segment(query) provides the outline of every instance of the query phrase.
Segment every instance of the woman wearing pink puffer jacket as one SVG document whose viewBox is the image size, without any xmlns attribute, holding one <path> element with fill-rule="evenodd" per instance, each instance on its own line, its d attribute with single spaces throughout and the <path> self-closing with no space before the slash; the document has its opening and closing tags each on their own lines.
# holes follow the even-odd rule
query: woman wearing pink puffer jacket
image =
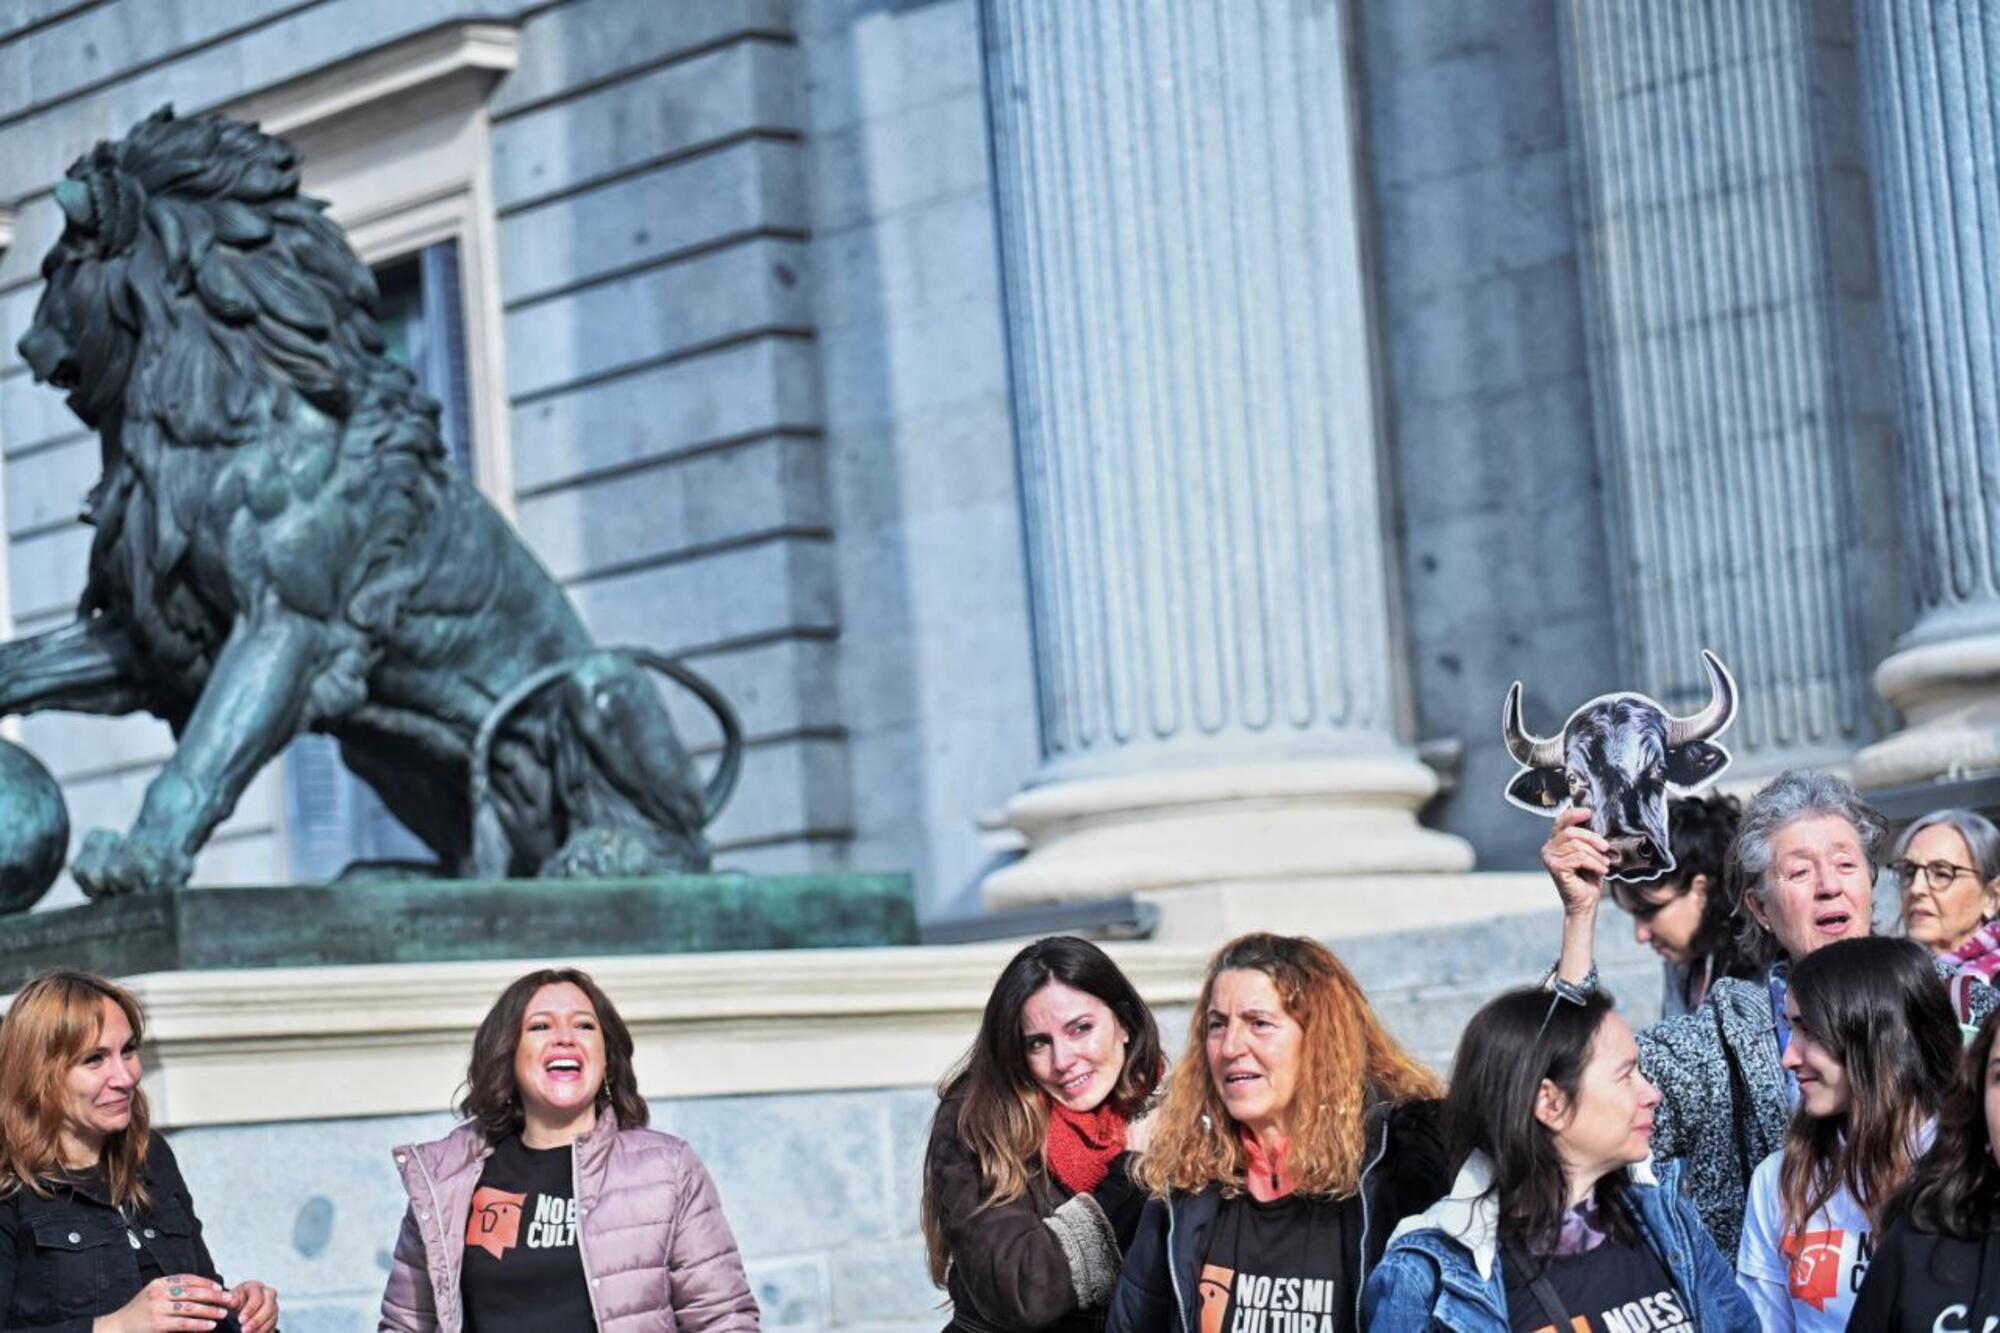
<svg viewBox="0 0 2000 1333">
<path fill-rule="evenodd" d="M 502 993 L 477 1030 L 461 1112 L 469 1120 L 440 1141 L 395 1149 L 396 1162 L 409 1197 L 378 1324 L 383 1333 L 732 1333 L 758 1329 L 758 1311 L 712 1181 L 686 1142 L 646 1128 L 648 1110 L 636 1087 L 630 1033 L 601 989 L 581 971 L 554 968 L 525 975 Z"/>
</svg>

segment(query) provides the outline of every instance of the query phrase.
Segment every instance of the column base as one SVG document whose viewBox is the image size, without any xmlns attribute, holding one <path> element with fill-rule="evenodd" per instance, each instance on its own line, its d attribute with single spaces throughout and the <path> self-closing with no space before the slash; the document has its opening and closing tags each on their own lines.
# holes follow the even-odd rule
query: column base
<svg viewBox="0 0 2000 1333">
<path fill-rule="evenodd" d="M 1437 789 L 1436 775 L 1413 758 L 1378 757 L 1215 767 L 1058 783 L 1026 791 L 1009 803 L 1006 820 L 1028 839 L 1028 855 L 990 875 L 982 886 L 984 901 L 992 909 L 1203 887 L 1258 885 L 1339 888 L 1357 876 L 1449 874 L 1471 870 L 1474 852 L 1465 840 L 1419 826 L 1415 813 Z M 1368 904 L 1353 901 L 1349 910 L 1369 912 Z"/>
<path fill-rule="evenodd" d="M 1892 655 L 1877 668 L 1874 685 L 1882 697 L 1905 714 L 1905 729 L 1859 752 L 1854 759 L 1854 780 L 1863 790 L 1925 781 L 1952 774 L 2000 769 L 2000 634 L 1981 634 L 1909 648 Z"/>
</svg>

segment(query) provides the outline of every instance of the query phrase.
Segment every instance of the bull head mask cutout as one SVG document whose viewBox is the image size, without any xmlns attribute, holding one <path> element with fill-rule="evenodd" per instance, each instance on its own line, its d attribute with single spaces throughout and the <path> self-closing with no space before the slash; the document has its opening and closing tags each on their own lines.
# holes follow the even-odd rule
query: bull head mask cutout
<svg viewBox="0 0 2000 1333">
<path fill-rule="evenodd" d="M 1610 879 L 1626 882 L 1650 881 L 1675 869 L 1668 833 L 1668 796 L 1693 792 L 1707 785 L 1728 766 L 1730 755 L 1713 740 L 1733 722 L 1737 698 L 1734 680 L 1715 654 L 1705 649 L 1701 653 L 1710 683 L 1710 701 L 1690 717 L 1675 717 L 1648 696 L 1631 692 L 1602 695 L 1572 712 L 1559 735 L 1543 739 L 1527 732 L 1522 715 L 1522 685 L 1517 680 L 1508 691 L 1503 716 L 1503 734 L 1508 751 L 1523 767 L 1507 785 L 1507 800 L 1524 809 L 1551 818 L 1572 806 L 1583 805 L 1592 812 L 1590 827 L 1609 842 L 1616 856 Z"/>
</svg>

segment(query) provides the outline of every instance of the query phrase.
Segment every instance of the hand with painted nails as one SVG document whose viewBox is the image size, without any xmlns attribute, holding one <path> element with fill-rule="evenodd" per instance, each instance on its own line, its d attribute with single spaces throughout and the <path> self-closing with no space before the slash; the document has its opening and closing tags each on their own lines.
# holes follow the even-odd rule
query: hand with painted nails
<svg viewBox="0 0 2000 1333">
<path fill-rule="evenodd" d="M 99 1317 L 92 1323 L 92 1333 L 203 1333 L 214 1328 L 233 1310 L 232 1292 L 207 1278 L 184 1274 L 158 1278 L 144 1287 L 132 1300 L 111 1315 Z"/>
</svg>

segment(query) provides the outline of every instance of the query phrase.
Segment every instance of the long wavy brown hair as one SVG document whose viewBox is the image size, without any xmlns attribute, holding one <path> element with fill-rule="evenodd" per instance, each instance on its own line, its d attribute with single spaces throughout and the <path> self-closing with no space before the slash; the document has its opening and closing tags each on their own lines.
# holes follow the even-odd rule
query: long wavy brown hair
<svg viewBox="0 0 2000 1333">
<path fill-rule="evenodd" d="M 1210 1072 L 1205 1051 L 1209 1011 L 1218 977 L 1231 970 L 1257 970 L 1270 977 L 1288 1015 L 1304 1029 L 1301 1062 L 1291 1116 L 1288 1170 L 1302 1193 L 1344 1197 L 1356 1192 L 1364 1162 L 1364 1116 L 1371 1099 L 1390 1103 L 1441 1096 L 1441 1081 L 1405 1051 L 1380 1023 L 1358 983 L 1333 953 L 1314 939 L 1258 933 L 1231 940 L 1210 962 L 1191 1020 L 1186 1052 L 1172 1070 L 1147 1151 L 1136 1166 L 1135 1178 L 1155 1195 L 1218 1188 L 1227 1196 L 1242 1191 L 1247 1157 Z"/>
<path fill-rule="evenodd" d="M 979 1212 L 1020 1198 L 1041 1167 L 1048 1120 L 1048 1100 L 1032 1079 L 1021 1015 L 1028 1001 L 1049 984 L 1057 982 L 1102 1001 L 1128 1036 L 1127 1051 L 1109 1102 L 1128 1121 L 1142 1110 L 1155 1089 L 1165 1061 L 1154 1016 L 1127 977 L 1098 946 L 1074 936 L 1051 936 L 1033 942 L 1014 956 L 995 983 L 971 1047 L 939 1084 L 939 1118 L 955 1112 L 954 1133 L 979 1162 L 983 1192 Z M 930 1276 L 937 1286 L 944 1286 L 951 1253 L 935 1195 L 935 1175 L 927 1161 L 920 1214 Z"/>
<path fill-rule="evenodd" d="M 1904 1191 L 1889 1205 L 1887 1221 L 1906 1216 L 1918 1232 L 1975 1241 L 1986 1235 L 1994 1208 L 2000 1204 L 2000 1163 L 1996 1163 L 1984 1107 L 1996 1037 L 2000 1029 L 2000 1008 L 1985 1018 L 1962 1058 L 1956 1079 L 1939 1112 L 1936 1136 L 1931 1149 L 1919 1160 Z"/>
<path fill-rule="evenodd" d="M 1915 1155 L 1911 1144 L 1920 1125 L 1939 1112 L 1960 1057 L 1960 1028 L 1927 951 L 1907 939 L 1867 937 L 1828 944 L 1792 964 L 1789 985 L 1801 1014 L 1795 1027 L 1835 1054 L 1845 1069 L 1850 1101 L 1844 1114 L 1816 1119 L 1801 1106 L 1788 1126 L 1780 1174 L 1783 1226 L 1787 1234 L 1801 1232 L 1843 1186 L 1878 1228 L 1886 1205 L 1909 1175 Z"/>
<path fill-rule="evenodd" d="M 0 1025 L 0 1198 L 23 1188 L 45 1197 L 68 1176 L 62 1156 L 61 1134 L 66 1122 L 68 1074 L 100 1041 L 106 1000 L 122 1009 L 136 1040 L 143 1040 L 144 1014 L 135 996 L 102 976 L 71 970 L 51 970 L 36 975 L 20 988 Z M 106 1137 L 100 1158 L 109 1199 L 116 1206 L 148 1207 L 151 1202 L 141 1176 L 150 1140 L 149 1108 L 143 1091 L 135 1086 L 131 1094 L 131 1118 L 128 1127 Z"/>
<path fill-rule="evenodd" d="M 649 1119 L 647 1104 L 639 1092 L 633 1064 L 634 1043 L 627 1026 L 608 997 L 587 973 L 570 967 L 532 971 L 508 985 L 482 1021 L 475 1036 L 459 1113 L 480 1124 L 490 1142 L 497 1143 L 522 1131 L 524 1120 L 514 1069 L 524 1016 L 535 994 L 546 985 L 572 984 L 584 993 L 596 1013 L 604 1040 L 606 1071 L 597 1099 L 599 1108 L 610 1107 L 621 1128 L 644 1127 Z"/>
</svg>

